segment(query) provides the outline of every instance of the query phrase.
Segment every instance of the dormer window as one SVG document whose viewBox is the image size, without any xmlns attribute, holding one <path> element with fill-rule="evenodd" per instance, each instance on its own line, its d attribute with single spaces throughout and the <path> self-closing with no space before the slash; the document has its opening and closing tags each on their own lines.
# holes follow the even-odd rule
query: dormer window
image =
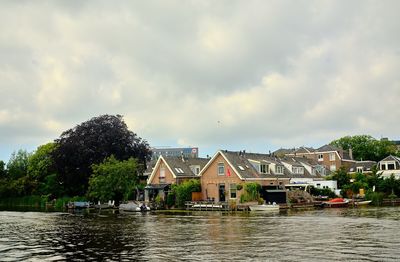
<svg viewBox="0 0 400 262">
<path fill-rule="evenodd" d="M 302 167 L 293 167 L 292 170 L 294 174 L 304 174 L 304 168 Z"/>
<path fill-rule="evenodd" d="M 357 167 L 357 173 L 363 173 L 363 167 Z"/>
<path fill-rule="evenodd" d="M 269 173 L 269 165 L 264 164 L 260 164 L 260 173 L 265 174 Z"/>
<path fill-rule="evenodd" d="M 193 174 L 198 175 L 200 172 L 200 166 L 198 165 L 193 165 L 191 166 L 190 167 L 190 168 L 193 173 Z"/>
<path fill-rule="evenodd" d="M 278 174 L 283 174 L 283 170 L 284 170 L 283 166 L 277 165 L 275 169 L 275 173 Z"/>
</svg>

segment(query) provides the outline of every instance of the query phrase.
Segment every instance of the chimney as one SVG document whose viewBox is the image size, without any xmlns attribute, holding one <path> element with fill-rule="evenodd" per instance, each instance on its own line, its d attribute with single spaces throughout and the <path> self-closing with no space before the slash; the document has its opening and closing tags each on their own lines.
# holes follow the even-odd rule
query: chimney
<svg viewBox="0 0 400 262">
<path fill-rule="evenodd" d="M 181 156 L 182 162 L 185 162 L 183 151 L 181 151 Z"/>
<path fill-rule="evenodd" d="M 353 160 L 353 154 L 351 146 L 349 149 L 349 156 L 350 160 Z"/>
</svg>

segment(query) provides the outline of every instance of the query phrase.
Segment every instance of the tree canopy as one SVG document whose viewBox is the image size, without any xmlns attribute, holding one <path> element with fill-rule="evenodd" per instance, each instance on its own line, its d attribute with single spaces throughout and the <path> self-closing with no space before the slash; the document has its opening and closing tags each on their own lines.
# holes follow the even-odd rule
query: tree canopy
<svg viewBox="0 0 400 262">
<path fill-rule="evenodd" d="M 102 163 L 104 159 L 112 155 L 118 160 L 126 160 L 130 158 L 136 158 L 138 161 L 138 168 L 144 170 L 146 167 L 146 160 L 150 160 L 151 152 L 147 141 L 143 140 L 134 133 L 130 131 L 120 115 L 100 115 L 80 124 L 73 128 L 66 131 L 61 134 L 60 138 L 55 140 L 56 147 L 52 154 L 54 161 L 54 165 L 66 194 L 71 196 L 76 195 L 84 195 L 88 187 L 88 183 L 89 177 L 92 172 L 92 165 Z"/>
<path fill-rule="evenodd" d="M 392 154 L 396 154 L 396 149 L 395 145 L 391 142 L 387 140 L 378 140 L 368 135 L 357 135 L 353 136 L 346 136 L 333 141 L 330 144 L 341 148 L 345 150 L 352 149 L 353 155 L 354 160 L 368 160 L 379 161 L 387 156 Z"/>
<path fill-rule="evenodd" d="M 88 196 L 93 199 L 103 201 L 115 199 L 118 203 L 121 200 L 127 200 L 132 192 L 134 192 L 138 183 L 137 168 L 137 161 L 132 158 L 123 161 L 119 161 L 113 156 L 111 156 L 102 163 L 92 166 L 93 172 L 89 180 L 89 185 Z"/>
</svg>

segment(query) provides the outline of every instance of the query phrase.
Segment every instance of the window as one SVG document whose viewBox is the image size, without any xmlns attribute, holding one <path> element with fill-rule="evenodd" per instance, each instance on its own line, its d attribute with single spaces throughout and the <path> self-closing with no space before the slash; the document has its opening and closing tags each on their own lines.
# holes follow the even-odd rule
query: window
<svg viewBox="0 0 400 262">
<path fill-rule="evenodd" d="M 329 156 L 329 160 L 331 161 L 335 161 L 335 154 L 337 153 L 330 153 Z"/>
<path fill-rule="evenodd" d="M 160 183 L 165 183 L 165 168 L 163 165 L 160 169 L 159 182 Z"/>
<path fill-rule="evenodd" d="M 336 166 L 337 165 L 334 164 L 330 165 L 330 171 L 336 171 Z"/>
<path fill-rule="evenodd" d="M 363 173 L 363 167 L 357 167 L 357 173 Z"/>
<path fill-rule="evenodd" d="M 317 183 L 316 186 L 318 188 L 322 187 L 321 186 L 321 184 Z"/>
<path fill-rule="evenodd" d="M 323 161 L 323 154 L 319 154 L 318 157 L 318 161 Z"/>
<path fill-rule="evenodd" d="M 200 172 L 200 166 L 196 165 L 197 166 L 190 166 L 191 171 L 196 175 L 198 175 Z"/>
<path fill-rule="evenodd" d="M 279 174 L 283 174 L 283 166 L 281 166 L 277 165 L 276 168 L 276 173 Z"/>
<path fill-rule="evenodd" d="M 304 172 L 304 168 L 302 167 L 293 167 L 292 170 L 294 174 L 303 174 Z"/>
<path fill-rule="evenodd" d="M 395 164 L 394 163 L 390 163 L 386 166 L 389 167 L 386 169 L 390 170 L 394 170 L 395 168 Z"/>
<path fill-rule="evenodd" d="M 381 170 L 386 170 L 386 164 L 381 164 Z"/>
<path fill-rule="evenodd" d="M 269 166 L 264 164 L 260 164 L 260 173 L 264 174 L 269 173 Z"/>
<path fill-rule="evenodd" d="M 179 174 L 184 174 L 184 171 L 180 168 L 175 168 L 175 171 Z"/>
<path fill-rule="evenodd" d="M 217 172 L 218 170 L 218 175 L 224 175 L 225 174 L 224 167 L 224 163 L 218 163 L 218 165 L 217 170 L 218 168 Z"/>
<path fill-rule="evenodd" d="M 238 165 L 239 169 L 243 171 L 246 170 L 240 165 Z"/>
<path fill-rule="evenodd" d="M 230 198 L 232 199 L 236 199 L 237 195 L 237 185 L 235 184 L 230 184 Z"/>
</svg>

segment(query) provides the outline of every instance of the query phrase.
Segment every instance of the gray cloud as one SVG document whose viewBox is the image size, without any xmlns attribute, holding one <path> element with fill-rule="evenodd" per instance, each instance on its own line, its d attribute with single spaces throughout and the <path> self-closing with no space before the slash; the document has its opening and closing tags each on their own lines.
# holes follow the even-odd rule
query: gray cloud
<svg viewBox="0 0 400 262">
<path fill-rule="evenodd" d="M 397 138 L 400 126 L 395 124 L 400 115 L 397 105 L 400 97 L 400 81 L 398 75 L 400 67 L 400 25 L 397 15 L 398 1 L 295 1 L 233 1 L 205 2 L 189 1 L 147 2 L 69 1 L 35 3 L 10 1 L 1 3 L 0 68 L 0 144 L 4 160 L 8 156 L 10 147 L 35 146 L 58 137 L 62 131 L 99 114 L 122 114 L 132 130 L 154 145 L 194 145 L 212 150 L 219 148 L 262 150 L 273 149 L 282 146 L 317 145 L 347 134 L 367 134 Z"/>
</svg>

